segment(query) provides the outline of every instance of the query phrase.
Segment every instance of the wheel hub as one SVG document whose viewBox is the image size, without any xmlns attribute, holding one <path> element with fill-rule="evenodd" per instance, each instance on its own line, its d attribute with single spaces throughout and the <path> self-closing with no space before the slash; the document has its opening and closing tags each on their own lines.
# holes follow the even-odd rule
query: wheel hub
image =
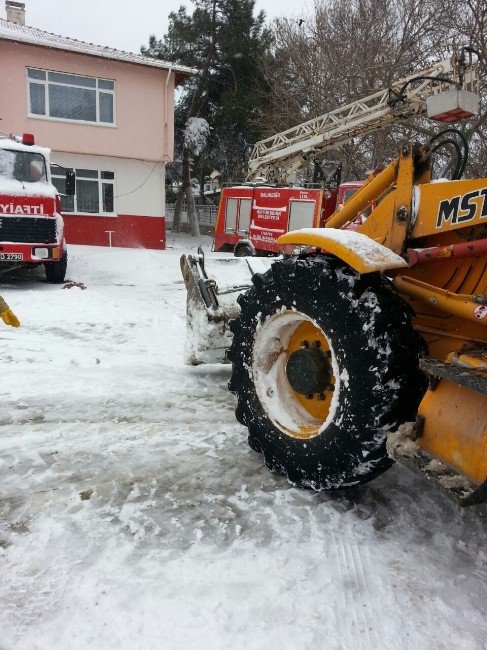
<svg viewBox="0 0 487 650">
<path fill-rule="evenodd" d="M 317 347 L 304 347 L 291 353 L 287 361 L 286 368 L 286 375 L 289 383 L 292 389 L 299 394 L 308 396 L 317 393 L 322 393 L 330 383 L 331 374 L 331 369 L 326 355 Z"/>
</svg>

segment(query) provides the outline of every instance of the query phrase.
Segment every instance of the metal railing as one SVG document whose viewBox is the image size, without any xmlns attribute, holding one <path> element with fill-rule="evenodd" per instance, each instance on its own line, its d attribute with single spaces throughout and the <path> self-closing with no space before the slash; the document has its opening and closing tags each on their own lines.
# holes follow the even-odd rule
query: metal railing
<svg viewBox="0 0 487 650">
<path fill-rule="evenodd" d="M 200 225 L 214 227 L 216 222 L 218 206 L 214 205 L 197 204 L 195 207 L 198 215 L 198 220 Z M 166 204 L 165 217 L 166 215 L 166 224 L 171 227 L 174 218 L 175 204 Z M 183 204 L 181 215 L 181 223 L 188 223 L 187 205 Z"/>
</svg>

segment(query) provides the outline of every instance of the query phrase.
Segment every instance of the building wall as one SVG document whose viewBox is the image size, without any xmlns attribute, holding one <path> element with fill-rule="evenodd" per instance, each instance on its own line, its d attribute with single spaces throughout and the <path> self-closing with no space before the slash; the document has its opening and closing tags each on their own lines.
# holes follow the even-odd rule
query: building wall
<svg viewBox="0 0 487 650">
<path fill-rule="evenodd" d="M 170 77 L 167 85 L 167 70 L 31 45 L 1 40 L 0 45 L 1 78 L 0 111 L 2 130 L 18 134 L 25 132 L 34 133 L 38 143 L 57 151 L 166 162 L 172 160 L 174 133 L 174 73 Z M 27 67 L 39 68 L 53 71 L 78 74 L 115 80 L 115 126 L 109 126 L 62 121 L 41 117 L 28 117 L 28 101 L 26 71 Z"/>
<path fill-rule="evenodd" d="M 106 156 L 82 155 L 53 151 L 51 153 L 51 162 L 69 168 L 81 168 L 115 172 L 115 214 L 127 214 L 152 217 L 160 217 L 165 215 L 165 166 L 159 162 L 118 158 Z"/>
<path fill-rule="evenodd" d="M 113 171 L 115 175 L 114 195 L 115 194 L 114 214 L 109 216 L 64 212 L 65 236 L 68 243 L 124 247 L 141 247 L 153 249 L 164 249 L 166 236 L 165 231 L 164 204 L 165 166 L 161 163 L 101 156 L 70 154 L 59 152 L 51 152 L 51 162 L 68 168 L 81 169 L 95 169 L 101 171 Z"/>
</svg>

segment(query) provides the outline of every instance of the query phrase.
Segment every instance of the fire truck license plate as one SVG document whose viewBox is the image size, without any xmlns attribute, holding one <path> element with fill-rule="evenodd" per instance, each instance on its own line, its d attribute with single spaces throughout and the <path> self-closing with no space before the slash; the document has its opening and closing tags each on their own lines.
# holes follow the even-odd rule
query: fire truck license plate
<svg viewBox="0 0 487 650">
<path fill-rule="evenodd" d="M 21 253 L 0 253 L 0 261 L 19 261 L 23 260 L 23 254 Z"/>
</svg>

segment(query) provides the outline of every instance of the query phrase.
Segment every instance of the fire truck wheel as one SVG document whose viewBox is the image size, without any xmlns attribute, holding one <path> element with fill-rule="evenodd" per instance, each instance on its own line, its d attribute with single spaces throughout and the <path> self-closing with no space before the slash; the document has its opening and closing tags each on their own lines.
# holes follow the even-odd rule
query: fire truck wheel
<svg viewBox="0 0 487 650">
<path fill-rule="evenodd" d="M 390 467 L 392 463 L 386 452 L 386 437 L 403 423 L 415 418 L 420 400 L 426 388 L 425 379 L 418 366 L 421 340 L 412 327 L 413 311 L 394 291 L 388 280 L 378 274 L 360 275 L 336 258 L 320 255 L 304 255 L 275 262 L 267 273 L 253 276 L 253 287 L 239 298 L 240 316 L 229 324 L 234 337 L 227 355 L 233 366 L 229 389 L 237 395 L 236 419 L 248 428 L 250 446 L 263 454 L 266 465 L 273 471 L 286 474 L 293 484 L 318 490 L 330 490 L 365 483 Z"/>
<path fill-rule="evenodd" d="M 238 245 L 238 243 L 235 247 L 234 252 L 234 256 L 237 257 L 244 257 L 253 256 L 254 254 L 252 249 L 250 245 L 246 244 L 242 244 Z"/>
<path fill-rule="evenodd" d="M 67 268 L 67 262 L 68 256 L 67 251 L 65 248 L 63 251 L 62 257 L 56 262 L 45 263 L 44 265 L 45 269 L 46 281 L 51 284 L 59 284 L 64 282 Z"/>
</svg>

